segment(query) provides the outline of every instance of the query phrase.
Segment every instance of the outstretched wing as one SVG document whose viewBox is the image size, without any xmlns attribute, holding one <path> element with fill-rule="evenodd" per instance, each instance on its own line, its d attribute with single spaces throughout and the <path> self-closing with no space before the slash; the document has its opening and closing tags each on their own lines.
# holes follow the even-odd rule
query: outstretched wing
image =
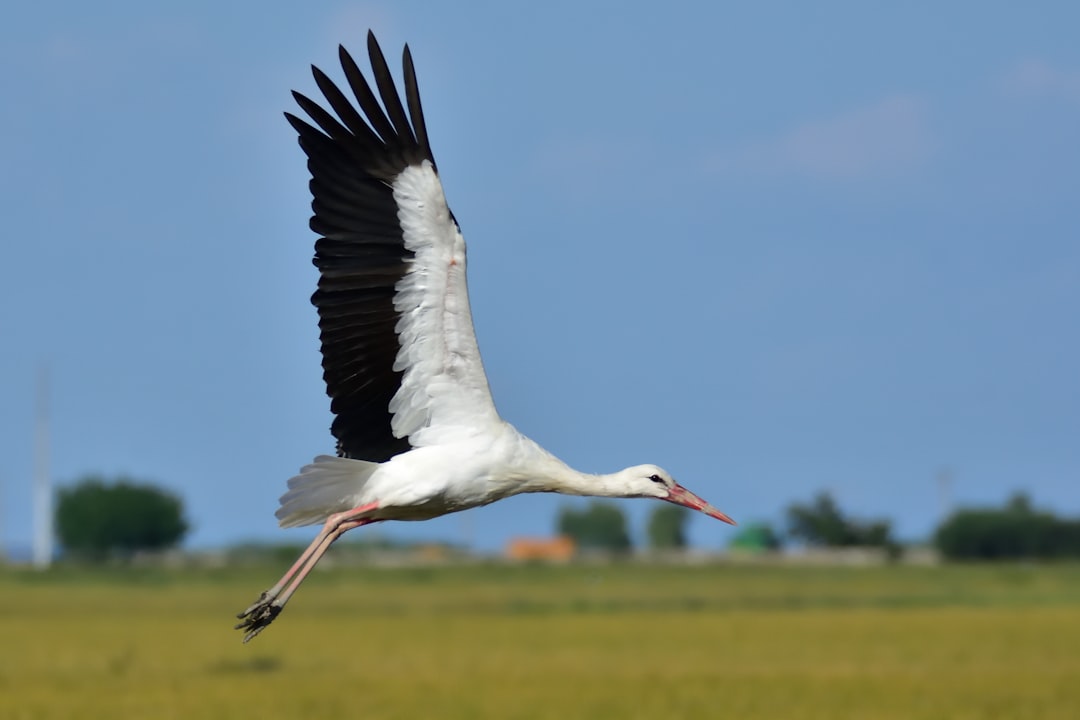
<svg viewBox="0 0 1080 720">
<path fill-rule="evenodd" d="M 438 429 L 473 425 L 498 420 L 474 335 L 466 283 L 465 242 L 446 202 L 428 139 L 412 59 L 407 45 L 402 56 L 407 114 L 380 48 L 371 32 L 367 35 L 368 51 L 378 98 L 345 48 L 338 49 L 342 67 L 359 109 L 320 69 L 312 67 L 316 82 L 336 117 L 302 94 L 292 94 L 317 127 L 286 113 L 308 158 L 314 214 L 309 227 L 318 234 L 314 262 L 321 272 L 317 291 L 312 298 L 320 319 L 324 378 L 335 418 L 331 428 L 341 456 L 380 462 L 420 444 Z"/>
</svg>

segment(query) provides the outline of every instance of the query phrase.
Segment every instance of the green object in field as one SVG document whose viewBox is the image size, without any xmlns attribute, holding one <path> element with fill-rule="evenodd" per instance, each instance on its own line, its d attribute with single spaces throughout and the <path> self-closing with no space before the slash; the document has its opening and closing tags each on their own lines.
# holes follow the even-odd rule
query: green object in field
<svg viewBox="0 0 1080 720">
<path fill-rule="evenodd" d="M 753 523 L 745 526 L 729 543 L 730 550 L 755 553 L 774 551 L 780 548 L 781 544 L 779 537 L 771 526 L 763 523 Z"/>
</svg>

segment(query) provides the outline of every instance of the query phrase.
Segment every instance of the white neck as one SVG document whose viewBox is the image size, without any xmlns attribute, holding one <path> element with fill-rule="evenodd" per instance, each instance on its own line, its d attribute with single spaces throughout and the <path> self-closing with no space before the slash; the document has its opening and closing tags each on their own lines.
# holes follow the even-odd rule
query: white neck
<svg viewBox="0 0 1080 720">
<path fill-rule="evenodd" d="M 520 483 L 518 492 L 555 492 L 567 495 L 610 497 L 627 497 L 630 493 L 630 487 L 624 476 L 624 471 L 611 474 L 593 474 L 583 473 L 573 469 L 529 439 L 531 447 L 527 453 L 529 460 L 522 466 L 529 468 L 514 479 Z"/>
</svg>

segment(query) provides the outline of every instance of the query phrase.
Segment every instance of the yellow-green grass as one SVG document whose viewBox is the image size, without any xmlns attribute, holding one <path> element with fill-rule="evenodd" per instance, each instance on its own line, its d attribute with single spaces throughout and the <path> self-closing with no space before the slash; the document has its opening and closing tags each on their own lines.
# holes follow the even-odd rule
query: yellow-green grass
<svg viewBox="0 0 1080 720">
<path fill-rule="evenodd" d="M 246 647 L 231 628 L 232 616 L 274 578 L 275 572 L 62 571 L 50 574 L 0 573 L 0 718 L 592 718 L 1080 718 L 1080 566 L 896 568 L 616 567 L 486 567 L 392 570 L 335 570 L 316 574 L 275 624 Z"/>
</svg>

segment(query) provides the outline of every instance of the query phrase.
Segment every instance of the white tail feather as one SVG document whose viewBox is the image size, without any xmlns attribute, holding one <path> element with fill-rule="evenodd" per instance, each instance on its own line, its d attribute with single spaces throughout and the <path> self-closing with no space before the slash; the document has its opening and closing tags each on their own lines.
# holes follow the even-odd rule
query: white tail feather
<svg viewBox="0 0 1080 720">
<path fill-rule="evenodd" d="M 329 515 L 351 509 L 358 504 L 358 496 L 366 482 L 378 467 L 376 463 L 324 455 L 319 455 L 312 463 L 301 468 L 300 474 L 289 479 L 288 490 L 280 499 L 280 506 L 275 514 L 282 528 L 302 526 L 324 522 Z"/>
</svg>

